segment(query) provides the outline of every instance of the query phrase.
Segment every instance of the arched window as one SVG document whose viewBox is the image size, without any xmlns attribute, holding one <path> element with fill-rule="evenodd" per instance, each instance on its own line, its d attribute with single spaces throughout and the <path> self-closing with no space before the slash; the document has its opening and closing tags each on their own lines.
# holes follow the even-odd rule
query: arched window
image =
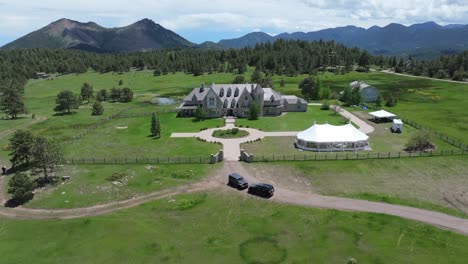
<svg viewBox="0 0 468 264">
<path fill-rule="evenodd" d="M 220 90 L 219 97 L 223 97 L 224 95 L 224 90 L 222 87 Z"/>
<path fill-rule="evenodd" d="M 239 88 L 236 87 L 234 95 L 234 97 L 238 97 L 239 95 Z"/>
<path fill-rule="evenodd" d="M 224 101 L 223 108 L 227 108 L 228 106 L 228 101 L 226 98 Z"/>
<path fill-rule="evenodd" d="M 230 97 L 232 93 L 232 91 L 230 87 L 227 92 L 227 93 L 226 97 Z"/>
<path fill-rule="evenodd" d="M 231 108 L 235 108 L 236 104 L 236 102 L 237 101 L 233 100 L 231 102 Z"/>
</svg>

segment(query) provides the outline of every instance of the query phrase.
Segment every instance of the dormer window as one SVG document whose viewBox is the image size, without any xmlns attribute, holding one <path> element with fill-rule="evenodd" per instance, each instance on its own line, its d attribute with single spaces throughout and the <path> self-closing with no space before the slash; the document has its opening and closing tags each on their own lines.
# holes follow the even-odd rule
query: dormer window
<svg viewBox="0 0 468 264">
<path fill-rule="evenodd" d="M 236 104 L 235 100 L 232 100 L 231 103 L 231 108 L 235 108 Z"/>
<path fill-rule="evenodd" d="M 226 97 L 230 97 L 232 93 L 232 91 L 230 87 L 227 92 L 227 93 Z"/>
<path fill-rule="evenodd" d="M 228 106 L 228 100 L 227 99 L 224 101 L 223 108 L 227 108 Z"/>
<path fill-rule="evenodd" d="M 222 87 L 219 94 L 219 97 L 223 97 L 224 95 L 224 90 Z"/>
<path fill-rule="evenodd" d="M 270 97 L 270 101 L 273 102 L 275 101 L 275 99 L 273 95 Z"/>
<path fill-rule="evenodd" d="M 238 97 L 239 95 L 239 89 L 236 87 L 234 95 L 234 97 Z"/>
</svg>

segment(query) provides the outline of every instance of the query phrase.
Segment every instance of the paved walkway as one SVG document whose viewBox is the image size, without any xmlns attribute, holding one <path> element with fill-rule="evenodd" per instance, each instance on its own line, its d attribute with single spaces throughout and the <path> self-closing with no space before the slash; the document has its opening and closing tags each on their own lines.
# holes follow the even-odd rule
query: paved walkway
<svg viewBox="0 0 468 264">
<path fill-rule="evenodd" d="M 346 110 L 338 106 L 332 105 L 331 108 L 334 109 L 339 108 L 338 113 L 344 117 L 351 120 L 351 122 L 355 123 L 359 128 L 360 131 L 366 134 L 368 134 L 374 131 L 375 130 L 373 126 L 370 125 L 356 116 L 352 114 Z"/>
<path fill-rule="evenodd" d="M 238 129 L 246 131 L 250 134 L 248 136 L 243 138 L 225 139 L 213 137 L 212 135 L 215 130 L 224 130 L 231 129 L 235 127 L 235 118 L 227 118 L 225 126 L 220 128 L 214 128 L 201 131 L 197 133 L 172 133 L 171 137 L 175 138 L 179 138 L 196 137 L 206 140 L 208 142 L 220 142 L 223 146 L 224 160 L 231 161 L 238 161 L 240 154 L 240 145 L 247 142 L 265 138 L 266 137 L 275 137 L 294 136 L 298 133 L 297 131 L 281 132 L 264 132 L 256 129 L 250 128 L 240 128 Z"/>
</svg>

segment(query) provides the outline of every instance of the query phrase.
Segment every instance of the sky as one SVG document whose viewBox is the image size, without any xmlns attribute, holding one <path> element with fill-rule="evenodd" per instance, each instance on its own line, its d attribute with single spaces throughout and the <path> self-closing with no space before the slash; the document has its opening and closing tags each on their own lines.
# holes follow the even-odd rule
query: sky
<svg viewBox="0 0 468 264">
<path fill-rule="evenodd" d="M 254 31 L 261 31 L 274 35 L 285 32 L 308 32 L 327 28 L 352 25 L 368 28 L 374 25 L 384 26 L 390 23 L 400 23 L 406 25 L 430 21 L 434 21 L 442 25 L 455 23 L 468 24 L 468 0 L 302 0 L 238 0 L 232 1 L 210 0 L 48 0 L 0 0 L 0 46 L 62 18 L 67 18 L 83 22 L 92 21 L 106 27 L 115 27 L 126 26 L 144 18 L 149 18 L 195 43 L 210 41 L 216 42 L 222 39 L 239 37 Z"/>
</svg>

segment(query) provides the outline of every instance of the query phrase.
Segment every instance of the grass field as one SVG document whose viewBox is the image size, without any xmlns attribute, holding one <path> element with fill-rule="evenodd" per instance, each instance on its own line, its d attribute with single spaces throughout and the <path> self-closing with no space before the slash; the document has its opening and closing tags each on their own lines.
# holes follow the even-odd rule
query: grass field
<svg viewBox="0 0 468 264">
<path fill-rule="evenodd" d="M 369 144 L 372 150 L 370 151 L 360 151 L 359 153 L 363 155 L 376 152 L 386 153 L 390 152 L 395 153 L 400 152 L 405 153 L 404 149 L 408 141 L 418 130 L 408 125 L 404 126 L 404 132 L 400 134 L 390 132 L 391 123 L 386 124 L 372 124 L 376 130 L 369 134 Z M 260 156 L 270 156 L 274 154 L 278 156 L 285 155 L 325 155 L 325 153 L 310 152 L 297 149 L 294 145 L 295 137 L 267 137 L 259 141 L 242 144 L 242 148 L 248 153 Z M 459 149 L 437 138 L 433 138 L 432 142 L 436 145 L 436 151 Z"/>
<path fill-rule="evenodd" d="M 215 119 L 198 122 L 194 122 L 190 119 L 175 118 L 175 113 L 164 113 L 159 115 L 161 127 L 161 138 L 155 139 L 150 136 L 150 125 L 151 117 L 126 118 L 113 120 L 74 143 L 66 146 L 65 152 L 67 157 L 71 157 L 84 158 L 88 157 L 101 158 L 124 158 L 147 157 L 151 158 L 162 157 L 172 157 L 183 156 L 181 157 L 196 156 L 209 157 L 209 155 L 217 153 L 221 147 L 220 145 L 207 143 L 198 140 L 194 138 L 170 138 L 171 133 L 176 132 L 199 132 L 201 128 L 210 127 L 222 126 L 224 122 L 220 119 Z"/>
<path fill-rule="evenodd" d="M 468 156 L 453 156 L 449 157 L 413 158 L 382 160 L 336 161 L 269 163 L 253 163 L 248 165 L 256 175 L 268 175 L 275 184 L 287 184 L 296 180 L 306 182 L 301 186 L 308 186 L 309 190 L 326 195 L 362 198 L 372 200 L 409 205 L 459 215 L 468 215 L 468 204 L 466 188 L 468 181 L 467 175 L 468 167 Z"/>
<path fill-rule="evenodd" d="M 0 219 L 0 251 L 3 263 L 24 263 L 32 260 L 36 263 L 251 263 L 346 263 L 347 258 L 354 257 L 360 263 L 465 263 L 468 256 L 468 237 L 394 217 L 374 214 L 342 212 L 331 210 L 322 210 L 277 204 L 266 201 L 229 195 L 219 195 L 201 193 L 175 197 L 145 204 L 138 207 L 102 216 L 82 219 L 41 221 Z"/>
<path fill-rule="evenodd" d="M 178 185 L 186 184 L 200 179 L 208 175 L 210 171 L 218 168 L 218 166 L 202 165 L 178 165 L 168 165 L 93 165 L 65 166 L 58 173 L 59 176 L 68 175 L 72 179 L 56 186 L 43 188 L 36 192 L 34 199 L 29 202 L 25 206 L 33 208 L 71 208 L 84 207 L 119 200 L 130 199 L 130 198 L 151 192 L 169 188 Z M 115 173 L 123 173 L 125 176 L 120 179 L 113 179 L 109 178 Z"/>
<path fill-rule="evenodd" d="M 261 117 L 257 120 L 241 119 L 237 119 L 236 126 L 250 127 L 260 129 L 264 131 L 299 131 L 307 129 L 316 122 L 319 123 L 327 123 L 337 125 L 344 125 L 347 121 L 337 114 L 330 110 L 320 110 L 320 106 L 309 106 L 307 112 L 293 112 L 285 113 L 281 116 L 277 117 Z"/>
</svg>

